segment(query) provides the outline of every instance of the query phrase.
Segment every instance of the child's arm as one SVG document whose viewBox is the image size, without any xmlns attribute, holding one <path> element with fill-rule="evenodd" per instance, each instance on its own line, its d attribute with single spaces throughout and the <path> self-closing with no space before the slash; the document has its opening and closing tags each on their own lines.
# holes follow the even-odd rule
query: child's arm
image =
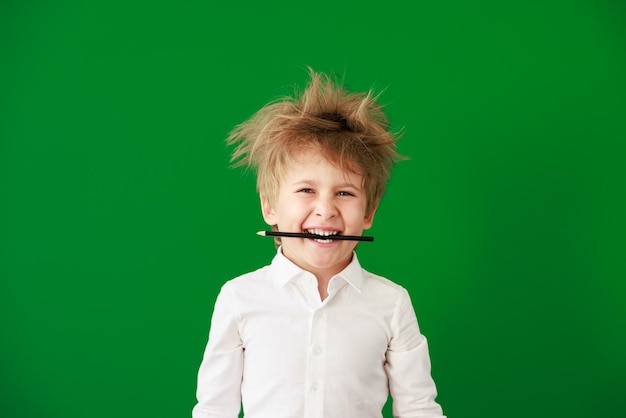
<svg viewBox="0 0 626 418">
<path fill-rule="evenodd" d="M 418 417 L 439 418 L 444 417 L 440 405 L 435 401 L 437 394 L 435 384 L 431 376 L 431 367 L 426 338 L 421 334 L 408 292 L 404 289 L 399 299 L 393 321 L 393 335 L 387 351 L 385 368 L 388 376 L 390 390 L 393 402 L 392 406 L 394 417 Z"/>
<path fill-rule="evenodd" d="M 238 332 L 237 317 L 234 308 L 229 286 L 226 284 L 221 290 L 216 301 L 212 318 L 208 341 L 198 375 L 197 397 L 198 401 L 193 410 L 192 418 L 235 418 L 239 416 L 241 401 L 241 388 L 243 364 L 243 348 L 241 339 Z"/>
</svg>

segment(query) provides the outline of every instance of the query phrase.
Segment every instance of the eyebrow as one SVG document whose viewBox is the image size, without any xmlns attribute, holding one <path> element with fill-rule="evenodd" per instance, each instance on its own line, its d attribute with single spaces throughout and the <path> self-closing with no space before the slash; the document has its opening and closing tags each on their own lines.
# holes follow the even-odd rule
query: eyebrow
<svg viewBox="0 0 626 418">
<path fill-rule="evenodd" d="M 298 186 L 315 186 L 316 184 L 317 183 L 311 180 L 299 180 L 292 183 L 291 182 L 291 186 L 295 187 Z M 351 188 L 361 192 L 362 188 L 352 183 L 344 182 L 346 183 L 341 183 L 335 186 L 337 187 L 334 187 L 338 189 L 347 188 Z"/>
</svg>

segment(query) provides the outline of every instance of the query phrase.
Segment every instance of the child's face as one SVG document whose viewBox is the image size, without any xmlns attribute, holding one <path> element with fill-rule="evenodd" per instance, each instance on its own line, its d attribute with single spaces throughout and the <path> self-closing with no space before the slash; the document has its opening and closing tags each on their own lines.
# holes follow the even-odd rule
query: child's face
<svg viewBox="0 0 626 418">
<path fill-rule="evenodd" d="M 323 231 L 345 235 L 362 235 L 363 231 L 371 227 L 375 210 L 369 214 L 365 213 L 366 197 L 362 187 L 363 176 L 338 168 L 314 152 L 305 152 L 287 170 L 280 183 L 277 196 L 272 205 L 265 195 L 261 195 L 261 200 L 264 219 L 269 225 L 277 225 L 280 232 L 304 232 L 319 233 Z M 284 255 L 298 266 L 320 277 L 329 278 L 343 270 L 351 262 L 352 252 L 356 246 L 356 241 L 320 240 L 283 237 L 282 242 L 282 250 Z"/>
</svg>

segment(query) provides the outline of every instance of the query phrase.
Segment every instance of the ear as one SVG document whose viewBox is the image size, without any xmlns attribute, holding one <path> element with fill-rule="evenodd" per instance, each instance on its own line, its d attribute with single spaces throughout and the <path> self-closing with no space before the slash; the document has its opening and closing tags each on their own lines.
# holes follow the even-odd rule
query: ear
<svg viewBox="0 0 626 418">
<path fill-rule="evenodd" d="M 268 225 L 272 226 L 277 224 L 276 219 L 275 211 L 266 195 L 262 194 L 260 196 L 260 201 L 261 205 L 262 213 L 264 220 Z"/>
<path fill-rule="evenodd" d="M 376 204 L 373 208 L 370 213 L 365 215 L 364 222 L 364 230 L 366 230 L 370 229 L 373 223 L 374 216 L 378 207 L 378 203 L 376 203 Z"/>
</svg>

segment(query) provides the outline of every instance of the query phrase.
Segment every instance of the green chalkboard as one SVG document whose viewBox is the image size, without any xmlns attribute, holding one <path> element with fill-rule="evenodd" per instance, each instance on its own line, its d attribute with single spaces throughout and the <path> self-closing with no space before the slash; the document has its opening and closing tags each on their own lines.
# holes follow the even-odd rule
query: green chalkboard
<svg viewBox="0 0 626 418">
<path fill-rule="evenodd" d="M 397 147 L 411 159 L 398 164 L 370 232 L 377 240 L 358 246 L 363 267 L 404 285 L 411 294 L 422 330 L 429 340 L 433 370 L 445 414 L 455 418 L 599 417 L 620 415 L 626 408 L 624 398 L 626 305 L 626 9 L 621 2 L 607 0 L 338 2 L 70 1 L 2 2 L 0 19 L 0 416 L 13 418 L 190 417 L 195 398 L 196 375 L 206 340 L 214 300 L 222 282 L 268 263 L 275 252 L 271 240 L 254 235 L 264 227 L 252 175 L 229 168 L 228 132 L 267 102 L 302 85 L 307 79 L 306 67 L 340 74 L 351 89 L 379 91 L 394 128 L 405 132 Z"/>
</svg>

